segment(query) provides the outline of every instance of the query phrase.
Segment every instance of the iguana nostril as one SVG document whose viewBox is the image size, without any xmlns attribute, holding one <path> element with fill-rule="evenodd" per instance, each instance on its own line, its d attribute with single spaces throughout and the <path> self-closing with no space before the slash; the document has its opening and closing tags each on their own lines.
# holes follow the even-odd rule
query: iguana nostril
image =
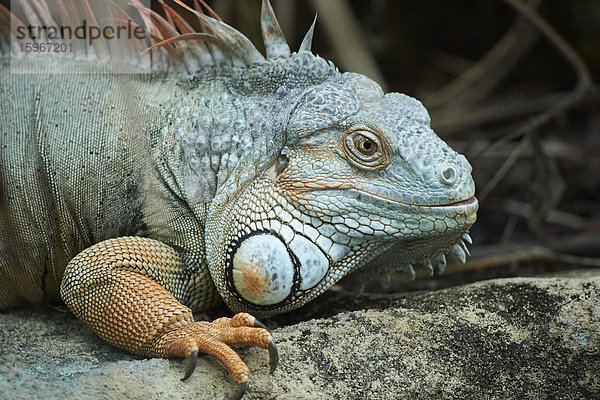
<svg viewBox="0 0 600 400">
<path fill-rule="evenodd" d="M 438 176 L 440 180 L 443 184 L 449 185 L 453 185 L 458 182 L 459 175 L 458 170 L 455 166 L 451 165 L 444 165 L 438 172 Z"/>
</svg>

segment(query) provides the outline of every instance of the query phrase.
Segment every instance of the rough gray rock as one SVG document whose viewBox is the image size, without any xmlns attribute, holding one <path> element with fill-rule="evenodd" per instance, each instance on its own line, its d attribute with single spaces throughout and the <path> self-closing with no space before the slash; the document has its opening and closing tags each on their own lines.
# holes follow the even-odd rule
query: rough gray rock
<svg viewBox="0 0 600 400">
<path fill-rule="evenodd" d="M 314 306 L 299 311 L 293 316 L 327 315 L 273 329 L 280 353 L 280 365 L 273 375 L 268 374 L 268 353 L 261 349 L 239 348 L 239 352 L 253 373 L 247 399 L 343 399 L 416 398 L 423 399 L 508 398 L 551 398 L 555 399 L 600 398 L 600 272 L 581 271 L 554 277 L 497 279 L 438 291 L 388 296 L 359 296 L 333 292 L 316 301 Z M 0 315 L 0 399 L 65 398 L 88 399 L 161 399 L 230 398 L 235 389 L 222 365 L 207 356 L 201 357 L 194 376 L 184 383 L 180 382 L 185 362 L 177 360 L 145 359 L 129 355 L 102 342 L 70 314 L 55 308 L 21 310 Z M 284 316 L 270 322 L 272 326 L 291 319 Z"/>
</svg>

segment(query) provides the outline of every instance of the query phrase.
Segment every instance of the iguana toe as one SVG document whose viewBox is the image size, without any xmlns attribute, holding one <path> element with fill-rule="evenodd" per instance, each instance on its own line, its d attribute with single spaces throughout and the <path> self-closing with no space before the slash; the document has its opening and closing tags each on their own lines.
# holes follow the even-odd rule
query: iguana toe
<svg viewBox="0 0 600 400">
<path fill-rule="evenodd" d="M 204 353 L 214 356 L 221 361 L 231 374 L 232 380 L 240 386 L 235 398 L 239 398 L 245 392 L 249 375 L 249 369 L 236 352 L 229 345 L 241 345 L 256 346 L 268 349 L 270 358 L 270 366 L 272 371 L 277 366 L 278 354 L 274 340 L 271 334 L 266 328 L 262 328 L 263 324 L 247 313 L 241 313 L 231 318 L 220 318 L 212 322 L 202 321 L 196 322 L 169 330 L 160 336 L 153 345 L 153 352 L 166 357 L 188 357 L 188 362 L 183 380 L 188 379 L 194 372 L 199 353 Z"/>
<path fill-rule="evenodd" d="M 270 335 L 269 329 L 261 322 L 250 314 L 243 312 L 237 314 L 231 318 L 223 317 L 212 322 L 223 326 L 236 327 L 247 327 L 260 328 L 267 331 Z M 270 362 L 269 361 L 271 373 L 276 369 L 279 358 L 277 348 L 271 335 L 271 338 L 267 348 L 269 352 Z"/>
</svg>

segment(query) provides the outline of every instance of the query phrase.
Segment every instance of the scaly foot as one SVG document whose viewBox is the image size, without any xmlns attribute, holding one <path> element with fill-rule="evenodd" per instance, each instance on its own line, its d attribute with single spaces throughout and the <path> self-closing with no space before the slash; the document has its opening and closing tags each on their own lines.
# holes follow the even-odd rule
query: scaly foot
<svg viewBox="0 0 600 400">
<path fill-rule="evenodd" d="M 272 335 L 264 325 L 248 313 L 239 313 L 231 318 L 219 318 L 212 322 L 202 321 L 180 327 L 165 333 L 156 340 L 153 346 L 153 350 L 162 357 L 188 357 L 188 362 L 183 380 L 187 379 L 193 374 L 199 353 L 204 353 L 212 355 L 219 359 L 230 372 L 235 383 L 239 385 L 235 398 L 240 399 L 245 392 L 248 384 L 249 369 L 239 356 L 229 345 L 244 345 L 257 346 L 269 350 L 271 372 L 275 370 L 278 360 L 278 353 Z"/>
</svg>

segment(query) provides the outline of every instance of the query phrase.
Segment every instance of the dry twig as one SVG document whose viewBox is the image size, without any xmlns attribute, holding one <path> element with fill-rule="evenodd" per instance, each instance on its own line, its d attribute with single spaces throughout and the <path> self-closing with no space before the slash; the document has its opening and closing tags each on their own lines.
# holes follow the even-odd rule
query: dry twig
<svg viewBox="0 0 600 400">
<path fill-rule="evenodd" d="M 452 104 L 452 108 L 456 107 L 457 102 L 462 105 L 470 104 L 486 96 L 495 86 L 514 66 L 519 58 L 528 51 L 537 37 L 537 31 L 529 24 L 524 24 L 522 19 L 518 19 L 500 40 L 476 63 L 447 85 L 426 98 L 424 102 L 429 109 L 434 109 L 445 105 Z M 534 0 L 530 2 L 534 8 L 539 7 L 541 0 Z"/>
<path fill-rule="evenodd" d="M 593 86 L 590 72 L 581 58 L 553 27 L 534 10 L 530 7 L 518 0 L 503 0 L 507 3 L 530 21 L 557 49 L 573 67 L 577 75 L 577 83 L 574 89 L 565 97 L 543 112 L 535 116 L 527 123 L 520 128 L 505 136 L 486 148 L 482 153 L 489 151 L 500 145 L 520 137 L 538 128 L 560 113 L 571 107 L 580 100 L 588 91 L 592 92 Z"/>
</svg>

